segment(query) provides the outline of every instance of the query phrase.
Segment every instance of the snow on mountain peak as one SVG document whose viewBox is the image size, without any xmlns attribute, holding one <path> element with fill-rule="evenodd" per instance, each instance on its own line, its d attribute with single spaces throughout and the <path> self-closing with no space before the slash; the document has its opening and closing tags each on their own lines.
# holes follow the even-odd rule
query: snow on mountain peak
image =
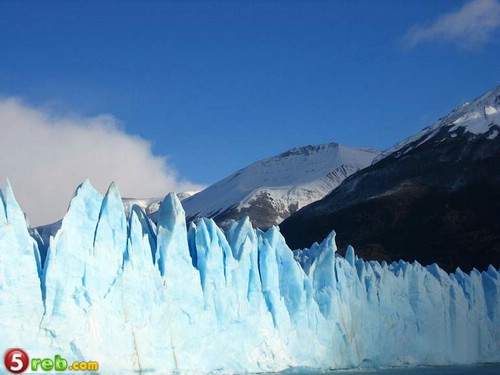
<svg viewBox="0 0 500 375">
<path fill-rule="evenodd" d="M 206 216 L 213 217 L 234 209 L 240 213 L 244 211 L 253 219 L 250 212 L 246 212 L 252 206 L 266 207 L 269 223 L 258 224 L 253 221 L 257 226 L 268 226 L 280 223 L 285 218 L 293 211 L 325 196 L 351 174 L 369 165 L 379 151 L 367 149 L 350 148 L 336 143 L 315 145 L 293 148 L 278 155 L 255 162 L 211 186 L 198 194 L 182 202 L 189 218 Z"/>
<path fill-rule="evenodd" d="M 441 118 L 431 126 L 425 128 L 418 133 L 398 143 L 385 151 L 373 160 L 373 164 L 392 154 L 401 155 L 423 144 L 446 128 L 450 137 L 455 138 L 459 134 L 468 134 L 474 136 L 486 135 L 486 139 L 493 140 L 498 135 L 500 126 L 500 86 L 498 86 L 480 96 L 471 102 L 467 102 L 458 106 L 445 116 Z"/>
<path fill-rule="evenodd" d="M 462 105 L 456 108 L 448 115 L 438 121 L 438 127 L 453 125 L 449 131 L 453 132 L 462 127 L 466 133 L 467 132 L 477 135 L 487 133 L 493 125 L 499 126 L 500 122 L 500 85 L 477 98 L 473 101 Z"/>
<path fill-rule="evenodd" d="M 336 149 L 340 146 L 338 143 L 332 142 L 332 143 L 317 145 L 309 145 L 305 146 L 295 147 L 284 152 L 276 156 L 276 158 L 283 158 L 288 157 L 292 155 L 308 155 L 320 152 L 326 149 Z"/>
</svg>

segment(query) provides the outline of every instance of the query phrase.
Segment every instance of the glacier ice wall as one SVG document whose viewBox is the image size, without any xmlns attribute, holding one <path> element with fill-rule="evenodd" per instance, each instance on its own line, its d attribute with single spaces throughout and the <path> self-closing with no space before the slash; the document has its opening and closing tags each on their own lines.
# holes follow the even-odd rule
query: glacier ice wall
<svg viewBox="0 0 500 375">
<path fill-rule="evenodd" d="M 407 364 L 440 364 L 500 361 L 500 273 L 491 265 L 487 271 L 448 274 L 435 265 L 424 267 L 415 262 L 381 263 L 359 259 L 350 246 L 344 259 L 336 254 L 335 233 L 308 249 L 292 253 L 276 227 L 264 232 L 253 229 L 248 219 L 232 223 L 224 232 L 210 219 L 200 219 L 186 228 L 183 208 L 175 195 L 169 195 L 161 202 L 156 225 L 136 206 L 126 218 L 117 187 L 113 183 L 103 198 L 86 180 L 75 192 L 60 229 L 50 242 L 43 268 L 36 241 L 30 236 L 24 215 L 7 183 L 5 198 L 0 192 L 0 349 L 23 347 L 31 356 L 50 357 L 58 353 L 69 361 L 98 360 L 103 373 L 154 372 L 273 371 L 295 366 L 322 368 L 344 368 L 360 366 L 387 366 Z"/>
</svg>

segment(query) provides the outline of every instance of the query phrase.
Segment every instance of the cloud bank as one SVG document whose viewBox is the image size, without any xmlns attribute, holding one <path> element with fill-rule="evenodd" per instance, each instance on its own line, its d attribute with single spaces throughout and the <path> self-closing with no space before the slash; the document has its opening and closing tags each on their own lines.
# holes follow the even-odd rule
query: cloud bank
<svg viewBox="0 0 500 375">
<path fill-rule="evenodd" d="M 446 14 L 442 15 L 435 20 L 427 24 L 412 26 L 403 39 L 407 47 L 413 47 L 421 43 L 437 41 L 443 43 L 452 43 L 461 48 L 470 50 L 482 47 L 490 40 L 494 33 L 500 26 L 500 1 L 496 0 L 472 0 L 462 6 L 459 10 Z"/>
<path fill-rule="evenodd" d="M 0 99 L 0 179 L 10 178 L 17 198 L 33 226 L 49 223 L 60 219 L 66 211 L 70 199 L 75 188 L 88 176 L 97 189 L 104 192 L 113 180 L 117 183 L 123 197 L 160 197 L 172 191 L 197 190 L 201 187 L 186 181 L 180 180 L 175 170 L 167 162 L 166 158 L 152 154 L 150 143 L 141 137 L 128 134 L 121 129 L 118 122 L 113 116 L 105 115 L 88 118 L 81 118 L 69 116 L 55 117 L 45 110 L 32 107 L 15 98 Z"/>
</svg>

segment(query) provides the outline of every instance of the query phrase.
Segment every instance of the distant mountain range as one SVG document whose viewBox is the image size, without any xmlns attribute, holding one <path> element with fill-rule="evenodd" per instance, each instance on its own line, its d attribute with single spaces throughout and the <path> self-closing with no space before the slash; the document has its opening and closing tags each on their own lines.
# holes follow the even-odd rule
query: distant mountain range
<svg viewBox="0 0 500 375">
<path fill-rule="evenodd" d="M 280 225 L 281 230 L 291 248 L 307 247 L 316 241 L 320 241 L 333 229 L 337 232 L 340 248 L 344 251 L 346 244 L 353 244 L 357 254 L 369 259 L 388 260 L 416 260 L 425 264 L 436 262 L 449 271 L 459 267 L 469 270 L 473 267 L 486 268 L 489 263 L 500 266 L 500 136 L 500 86 L 470 102 L 463 104 L 428 128 L 394 146 L 376 158 L 373 164 L 348 178 L 336 189 L 323 199 L 299 210 Z"/>
</svg>

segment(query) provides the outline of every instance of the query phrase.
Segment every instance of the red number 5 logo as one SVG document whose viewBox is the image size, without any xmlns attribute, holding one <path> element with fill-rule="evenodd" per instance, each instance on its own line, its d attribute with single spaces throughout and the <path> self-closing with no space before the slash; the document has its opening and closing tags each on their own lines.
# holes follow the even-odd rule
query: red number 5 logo
<svg viewBox="0 0 500 375">
<path fill-rule="evenodd" d="M 7 370 L 12 373 L 17 374 L 23 373 L 27 368 L 29 364 L 29 358 L 26 352 L 20 349 L 16 348 L 10 350 L 6 352 L 4 359 L 4 363 Z"/>
</svg>

